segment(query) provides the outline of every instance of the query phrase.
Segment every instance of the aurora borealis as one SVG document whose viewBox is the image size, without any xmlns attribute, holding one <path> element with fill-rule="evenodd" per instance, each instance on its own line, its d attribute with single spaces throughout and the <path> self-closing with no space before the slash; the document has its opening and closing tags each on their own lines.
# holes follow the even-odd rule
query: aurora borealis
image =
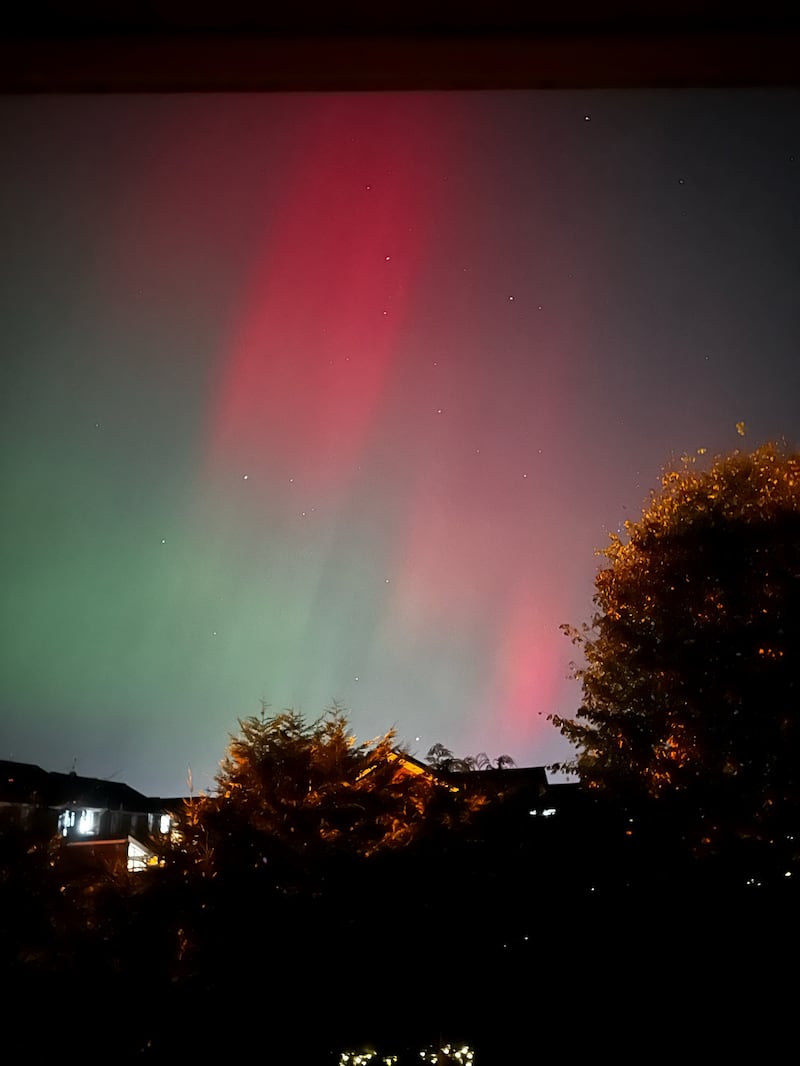
<svg viewBox="0 0 800 1066">
<path fill-rule="evenodd" d="M 336 698 L 363 740 L 391 728 L 420 756 L 437 740 L 459 753 L 509 754 L 521 765 L 550 763 L 568 752 L 546 715 L 576 710 L 580 687 L 568 677 L 573 649 L 558 627 L 590 618 L 596 549 L 640 507 L 670 455 L 737 448 L 736 422 L 745 422 L 747 444 L 777 437 L 800 441 L 800 211 L 800 95 L 795 91 L 680 91 L 7 97 L 0 100 L 2 236 L 2 642 L 0 676 L 2 756 L 119 780 L 151 794 L 182 793 L 190 765 L 195 788 L 207 787 L 237 718 L 259 711 L 259 699 L 315 717 Z"/>
</svg>

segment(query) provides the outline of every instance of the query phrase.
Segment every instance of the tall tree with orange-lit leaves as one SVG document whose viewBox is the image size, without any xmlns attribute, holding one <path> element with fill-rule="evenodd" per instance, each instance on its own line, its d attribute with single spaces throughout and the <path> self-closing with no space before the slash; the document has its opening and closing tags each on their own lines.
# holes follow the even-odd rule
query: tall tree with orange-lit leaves
<svg viewBox="0 0 800 1066">
<path fill-rule="evenodd" d="M 304 877 L 310 869 L 340 859 L 361 859 L 407 846 L 430 831 L 467 821 L 479 802 L 446 784 L 399 749 L 393 731 L 369 742 L 357 742 L 342 711 L 336 706 L 310 724 L 295 710 L 240 719 L 238 733 L 232 737 L 219 769 L 215 793 L 192 801 L 187 809 L 185 832 L 193 853 L 210 866 L 247 868 L 265 865 Z"/>
<path fill-rule="evenodd" d="M 585 663 L 575 671 L 582 684 L 583 702 L 574 719 L 554 716 L 553 721 L 577 750 L 573 761 L 563 766 L 577 773 L 586 785 L 626 798 L 655 800 L 662 811 L 674 812 L 692 845 L 713 849 L 724 842 L 748 840 L 789 849 L 800 820 L 800 454 L 772 442 L 749 452 L 737 451 L 712 461 L 706 470 L 690 459 L 663 474 L 660 490 L 653 493 L 638 521 L 626 523 L 624 536 L 612 535 L 596 578 L 593 622 L 580 628 L 562 627 L 581 648 Z"/>
</svg>

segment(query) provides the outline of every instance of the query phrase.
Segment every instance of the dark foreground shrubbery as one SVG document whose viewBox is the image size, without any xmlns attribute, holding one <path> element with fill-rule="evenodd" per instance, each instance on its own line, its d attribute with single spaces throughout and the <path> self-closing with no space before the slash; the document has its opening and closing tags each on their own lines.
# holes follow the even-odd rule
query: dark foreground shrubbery
<svg viewBox="0 0 800 1066">
<path fill-rule="evenodd" d="M 288 890 L 269 862 L 258 869 L 208 872 L 180 861 L 137 875 L 115 878 L 89 873 L 66 880 L 49 844 L 4 836 L 0 902 L 6 975 L 4 1057 L 25 1054 L 25 1062 L 49 1062 L 58 1056 L 159 1063 L 206 1061 L 229 1056 L 267 1063 L 339 1064 L 341 1051 L 370 1048 L 419 1063 L 421 1049 L 449 1042 L 470 1044 L 476 1065 L 531 1063 L 541 1056 L 616 1048 L 617 1058 L 656 1057 L 682 1034 L 716 1049 L 734 1033 L 738 1042 L 758 1035 L 762 1053 L 773 1045 L 792 1014 L 790 971 L 798 947 L 795 885 L 777 869 L 748 876 L 733 863 L 659 867 L 651 851 L 617 849 L 597 837 L 594 851 L 576 827 L 562 839 L 496 844 L 465 838 L 444 849 L 431 846 L 319 864 L 305 882 Z"/>
</svg>

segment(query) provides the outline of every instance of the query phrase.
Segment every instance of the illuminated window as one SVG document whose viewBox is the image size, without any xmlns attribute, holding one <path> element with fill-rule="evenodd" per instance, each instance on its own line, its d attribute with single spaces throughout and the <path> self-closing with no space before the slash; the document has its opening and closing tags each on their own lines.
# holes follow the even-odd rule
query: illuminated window
<svg viewBox="0 0 800 1066">
<path fill-rule="evenodd" d="M 75 812 L 67 810 L 62 812 L 58 820 L 58 826 L 62 836 L 66 837 L 70 828 L 74 827 L 75 823 Z"/>
<path fill-rule="evenodd" d="M 129 837 L 128 843 L 127 860 L 127 868 L 129 872 L 140 872 L 146 870 L 153 862 L 154 858 L 153 853 L 139 844 L 134 839 Z"/>
<path fill-rule="evenodd" d="M 81 811 L 78 823 L 78 830 L 81 835 L 96 835 L 98 828 L 99 812 L 86 809 Z"/>
</svg>

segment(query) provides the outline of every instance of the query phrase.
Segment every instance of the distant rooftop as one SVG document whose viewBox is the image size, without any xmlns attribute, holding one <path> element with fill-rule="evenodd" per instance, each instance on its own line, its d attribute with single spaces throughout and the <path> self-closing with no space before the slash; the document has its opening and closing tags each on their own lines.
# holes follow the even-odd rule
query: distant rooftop
<svg viewBox="0 0 800 1066">
<path fill-rule="evenodd" d="M 0 803 L 29 804 L 50 807 L 76 806 L 146 813 L 162 809 L 164 802 L 160 797 L 148 797 L 124 783 L 83 776 L 73 772 L 65 773 L 46 771 L 37 765 L 0 759 Z"/>
</svg>

